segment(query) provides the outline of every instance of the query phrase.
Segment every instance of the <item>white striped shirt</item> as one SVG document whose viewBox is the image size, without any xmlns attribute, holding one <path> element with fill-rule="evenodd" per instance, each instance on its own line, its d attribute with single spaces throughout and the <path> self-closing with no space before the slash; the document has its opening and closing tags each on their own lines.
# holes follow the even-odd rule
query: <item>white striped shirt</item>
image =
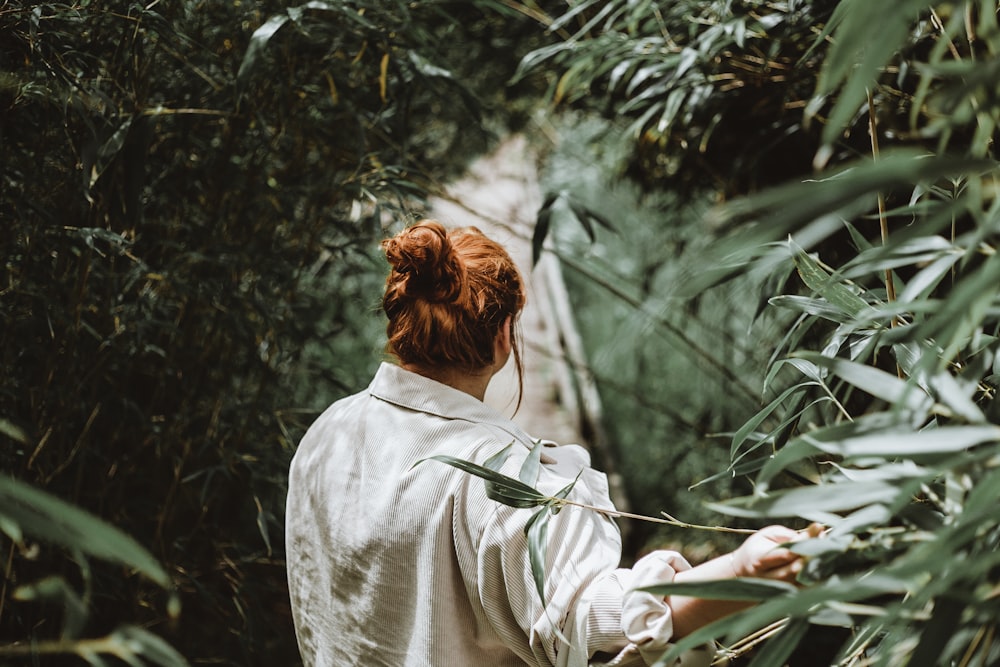
<svg viewBox="0 0 1000 667">
<path fill-rule="evenodd" d="M 524 525 L 537 509 L 516 509 L 488 499 L 482 479 L 437 461 L 416 462 L 438 453 L 480 463 L 511 443 L 515 444 L 502 472 L 515 478 L 533 440 L 514 423 L 472 396 L 391 364 L 382 364 L 367 390 L 333 403 L 316 421 L 303 438 L 291 465 L 286 517 L 286 552 L 291 604 L 300 651 L 306 667 L 583 667 L 601 655 L 613 665 L 641 665 L 665 651 L 672 631 L 669 609 L 660 598 L 630 588 L 671 580 L 674 572 L 690 566 L 675 552 L 655 552 L 630 569 L 618 568 L 621 552 L 620 534 L 611 519 L 591 510 L 568 507 L 549 519 L 544 607 L 540 601 L 529 564 Z M 590 468 L 588 454 L 576 445 L 546 447 L 537 489 L 552 495 L 582 473 L 568 498 L 578 502 L 610 509 L 606 476 Z M 705 655 L 688 654 L 683 664 L 704 664 Z"/>
</svg>

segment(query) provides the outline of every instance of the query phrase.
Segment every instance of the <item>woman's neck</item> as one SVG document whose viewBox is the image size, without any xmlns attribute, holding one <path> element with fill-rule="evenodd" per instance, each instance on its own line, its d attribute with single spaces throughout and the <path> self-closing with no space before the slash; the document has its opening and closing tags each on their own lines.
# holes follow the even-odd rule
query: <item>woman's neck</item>
<svg viewBox="0 0 1000 667">
<path fill-rule="evenodd" d="M 484 399 L 487 387 L 494 374 L 493 368 L 485 368 L 478 372 L 468 371 L 452 368 L 428 368 L 411 364 L 400 364 L 404 369 L 421 375 L 464 392 L 482 401 Z"/>
</svg>

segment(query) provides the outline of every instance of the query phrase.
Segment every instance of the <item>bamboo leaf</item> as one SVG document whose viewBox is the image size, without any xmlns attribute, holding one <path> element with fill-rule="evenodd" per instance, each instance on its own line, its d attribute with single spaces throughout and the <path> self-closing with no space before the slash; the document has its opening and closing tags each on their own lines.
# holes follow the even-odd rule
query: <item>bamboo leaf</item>
<svg viewBox="0 0 1000 667">
<path fill-rule="evenodd" d="M 17 600 L 42 600 L 54 602 L 62 607 L 63 615 L 63 625 L 61 633 L 61 637 L 65 639 L 77 638 L 85 624 L 87 616 L 87 606 L 66 580 L 58 576 L 49 576 L 41 580 L 16 588 L 12 597 Z"/>
<path fill-rule="evenodd" d="M 561 15 L 549 25 L 548 30 L 552 32 L 560 30 L 577 16 L 584 12 L 590 7 L 602 0 L 585 0 L 577 4 L 564 14 Z"/>
<path fill-rule="evenodd" d="M 830 274 L 820 267 L 818 263 L 790 240 L 789 244 L 792 248 L 794 261 L 799 274 L 805 284 L 814 292 L 820 294 L 831 304 L 849 316 L 856 317 L 870 308 L 868 303 L 843 284 L 832 280 Z"/>
<path fill-rule="evenodd" d="M 919 413 L 925 413 L 934 402 L 913 382 L 908 382 L 875 367 L 839 358 L 832 358 L 818 353 L 808 352 L 799 352 L 794 355 L 817 365 L 828 368 L 831 372 L 856 387 L 877 398 L 882 399 L 893 405 L 902 404 L 906 409 Z"/>
<path fill-rule="evenodd" d="M 554 58 L 562 53 L 575 51 L 579 49 L 579 43 L 575 42 L 558 42 L 558 43 L 539 48 L 528 53 L 521 59 L 515 72 L 510 81 L 511 84 L 519 82 L 523 77 L 546 61 Z"/>
<path fill-rule="evenodd" d="M 933 613 L 928 622 L 924 624 L 917 647 L 913 651 L 912 658 L 907 662 L 908 667 L 934 667 L 943 663 L 940 659 L 947 643 L 952 640 L 961 621 L 963 613 L 968 606 L 968 602 L 960 598 L 948 596 L 941 596 L 935 601 Z"/>
<path fill-rule="evenodd" d="M 583 473 L 582 467 L 581 470 L 573 480 L 554 494 L 553 498 L 560 499 L 565 499 L 569 494 Z M 550 505 L 551 513 L 554 515 L 559 513 L 562 508 L 562 504 L 554 503 Z"/>
<path fill-rule="evenodd" d="M 595 231 L 586 207 L 579 203 L 566 198 L 566 202 L 575 219 L 584 229 L 591 243 L 595 242 L 596 238 Z"/>
<path fill-rule="evenodd" d="M 551 515 L 549 509 L 546 505 L 540 509 L 530 518 L 525 527 L 531 573 L 540 599 L 544 606 L 545 600 L 544 590 L 545 580 L 545 565 L 547 549 L 547 531 L 549 519 Z"/>
<path fill-rule="evenodd" d="M 843 324 L 849 322 L 853 319 L 845 314 L 842 308 L 834 306 L 824 299 L 820 299 L 793 295 L 782 295 L 770 298 L 768 303 L 777 307 L 785 308 L 816 316 L 835 322 Z"/>
<path fill-rule="evenodd" d="M 825 145 L 832 145 L 867 98 L 866 90 L 873 86 L 880 72 L 899 49 L 909 33 L 911 24 L 926 5 L 915 0 L 901 0 L 891 4 L 870 2 L 866 0 L 844 0 L 838 7 L 838 23 L 817 83 L 817 96 L 823 96 L 833 92 L 838 86 L 842 86 L 824 128 L 823 141 Z"/>
<path fill-rule="evenodd" d="M 843 454 L 843 450 L 837 449 L 846 441 L 859 438 L 870 438 L 877 443 L 881 439 L 898 437 L 905 439 L 914 435 L 914 429 L 898 415 L 891 413 L 874 413 L 857 418 L 850 422 L 829 426 L 805 433 L 792 440 L 777 452 L 765 465 L 755 481 L 760 491 L 766 491 L 771 480 L 779 473 L 795 462 L 808 458 L 822 452 L 830 455 Z"/>
<path fill-rule="evenodd" d="M 117 628 L 109 637 L 110 641 L 118 644 L 119 648 L 114 652 L 116 656 L 137 665 L 142 666 L 136 659 L 140 657 L 151 663 L 160 667 L 188 667 L 188 663 L 182 655 L 162 638 L 142 628 L 135 626 L 127 625 Z"/>
<path fill-rule="evenodd" d="M 797 616 L 789 621 L 776 636 L 769 638 L 755 654 L 749 667 L 772 667 L 776 665 L 785 665 L 787 659 L 793 653 L 807 633 L 810 624 L 807 618 Z"/>
<path fill-rule="evenodd" d="M 938 258 L 923 268 L 907 282 L 904 288 L 898 295 L 898 300 L 903 303 L 908 303 L 926 295 L 935 288 L 961 258 L 960 254 L 947 254 Z"/>
<path fill-rule="evenodd" d="M 483 466 L 488 469 L 495 471 L 499 471 L 511 453 L 514 443 L 513 441 L 495 454 L 484 461 Z"/>
<path fill-rule="evenodd" d="M 124 565 L 141 573 L 164 588 L 170 587 L 171 581 L 167 573 L 152 555 L 133 538 L 91 514 L 58 498 L 5 475 L 0 475 L 0 516 L 5 522 L 17 525 L 24 534 L 73 550 L 78 550 L 95 557 Z"/>
<path fill-rule="evenodd" d="M 655 595 L 666 596 L 674 595 L 719 600 L 759 601 L 769 599 L 776 596 L 794 593 L 797 587 L 785 582 L 760 578 L 736 578 L 721 580 L 668 583 L 658 584 L 637 588 Z"/>
<path fill-rule="evenodd" d="M 22 444 L 28 444 L 28 437 L 26 432 L 20 427 L 8 419 L 0 417 L 0 434 Z"/>
<path fill-rule="evenodd" d="M 913 490 L 914 482 L 898 483 L 877 480 L 873 481 L 829 483 L 772 492 L 767 495 L 736 498 L 725 503 L 712 503 L 708 505 L 717 511 L 733 516 L 752 518 L 763 518 L 798 517 L 809 519 L 819 513 L 836 513 L 850 510 L 876 503 L 892 505 L 901 498 L 908 499 Z"/>
<path fill-rule="evenodd" d="M 435 455 L 416 462 L 415 466 L 427 460 L 435 460 L 452 466 L 486 480 L 486 488 L 488 497 L 504 504 L 515 507 L 524 508 L 534 507 L 544 503 L 547 497 L 519 480 L 502 474 L 483 466 L 447 455 Z"/>
<path fill-rule="evenodd" d="M 862 252 L 844 266 L 840 273 L 846 279 L 910 265 L 923 265 L 949 255 L 958 258 L 963 254 L 961 249 L 942 237 L 932 235 L 899 241 L 888 245 L 876 246 Z"/>
<path fill-rule="evenodd" d="M 926 379 L 926 384 L 932 389 L 937 400 L 951 411 L 951 417 L 975 424 L 981 424 L 987 421 L 985 415 L 973 401 L 970 394 L 978 390 L 978 376 L 975 382 L 969 383 L 964 387 L 946 368 L 935 373 Z"/>
<path fill-rule="evenodd" d="M 523 462 L 518 475 L 521 482 L 533 488 L 537 483 L 541 468 L 540 458 L 544 447 L 542 440 L 537 440 L 528 455 Z"/>
<path fill-rule="evenodd" d="M 850 458 L 856 458 L 872 456 L 889 457 L 905 457 L 911 459 L 965 451 L 977 446 L 987 444 L 1000 445 L 1000 426 L 987 424 L 971 426 L 946 426 L 926 429 L 918 432 L 884 433 L 877 432 L 826 442 L 823 446 L 824 451 Z"/>
<path fill-rule="evenodd" d="M 819 448 L 806 439 L 800 438 L 791 441 L 766 460 L 756 480 L 757 487 L 760 492 L 765 492 L 769 487 L 770 483 L 778 474 L 786 469 L 792 464 L 811 457 L 821 452 Z"/>
<path fill-rule="evenodd" d="M 239 67 L 236 78 L 238 97 L 246 87 L 247 81 L 258 59 L 265 50 L 269 42 L 274 36 L 290 19 L 289 14 L 285 12 L 271 17 L 252 34 L 246 51 Z"/>
<path fill-rule="evenodd" d="M 843 228 L 842 220 L 868 211 L 874 205 L 876 193 L 964 174 L 988 173 L 996 167 L 990 161 L 950 155 L 931 156 L 910 149 L 884 150 L 875 165 L 869 160 L 858 161 L 814 180 L 783 185 L 746 198 L 733 200 L 712 212 L 713 223 L 725 229 L 734 229 L 732 235 L 715 243 L 704 263 L 708 267 L 683 286 L 683 293 L 693 294 L 726 280 L 751 263 L 779 260 L 766 253 L 773 248 L 769 245 L 797 231 L 796 239 L 802 239 L 808 227 L 814 228 L 808 241 L 814 244 Z"/>
<path fill-rule="evenodd" d="M 793 394 L 804 391 L 804 388 L 813 383 L 801 383 L 792 386 L 786 389 L 776 398 L 755 415 L 736 431 L 731 441 L 731 447 L 730 456 L 734 460 L 740 447 L 752 431 L 753 431 Z"/>
<path fill-rule="evenodd" d="M 1000 290 L 1000 256 L 994 254 L 956 285 L 933 318 L 929 318 L 918 326 L 916 333 L 925 339 L 933 339 L 944 348 L 940 354 L 940 360 L 949 360 L 954 358 L 960 348 L 968 342 L 969 337 L 982 327 L 985 318 Z"/>
<path fill-rule="evenodd" d="M 548 192 L 538 212 L 532 235 L 532 266 L 536 265 L 541 255 L 542 250 L 550 228 L 553 212 L 553 207 L 562 194 L 555 192 Z"/>
</svg>

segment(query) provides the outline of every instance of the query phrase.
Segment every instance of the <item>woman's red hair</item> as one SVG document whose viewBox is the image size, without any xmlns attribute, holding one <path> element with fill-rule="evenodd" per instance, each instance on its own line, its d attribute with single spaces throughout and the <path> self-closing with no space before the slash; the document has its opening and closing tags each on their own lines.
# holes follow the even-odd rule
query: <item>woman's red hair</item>
<svg viewBox="0 0 1000 667">
<path fill-rule="evenodd" d="M 525 302 L 525 291 L 520 272 L 504 248 L 474 227 L 447 230 L 437 221 L 423 220 L 381 243 L 391 268 L 382 303 L 387 317 L 388 349 L 405 364 L 428 369 L 454 368 L 473 372 L 480 371 L 494 363 L 494 342 L 507 317 L 515 325 Z M 511 342 L 520 385 L 523 371 L 518 341 L 512 329 Z"/>
</svg>

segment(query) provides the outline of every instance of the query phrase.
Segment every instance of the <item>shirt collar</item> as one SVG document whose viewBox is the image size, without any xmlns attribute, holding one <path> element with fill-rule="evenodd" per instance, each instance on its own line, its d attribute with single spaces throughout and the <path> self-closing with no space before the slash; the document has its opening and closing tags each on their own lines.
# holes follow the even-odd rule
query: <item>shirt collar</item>
<svg viewBox="0 0 1000 667">
<path fill-rule="evenodd" d="M 527 447 L 531 447 L 532 438 L 516 424 L 493 408 L 467 393 L 391 363 L 382 362 L 368 388 L 372 396 L 405 408 L 449 419 L 455 419 L 488 424 L 504 430 Z"/>
</svg>

